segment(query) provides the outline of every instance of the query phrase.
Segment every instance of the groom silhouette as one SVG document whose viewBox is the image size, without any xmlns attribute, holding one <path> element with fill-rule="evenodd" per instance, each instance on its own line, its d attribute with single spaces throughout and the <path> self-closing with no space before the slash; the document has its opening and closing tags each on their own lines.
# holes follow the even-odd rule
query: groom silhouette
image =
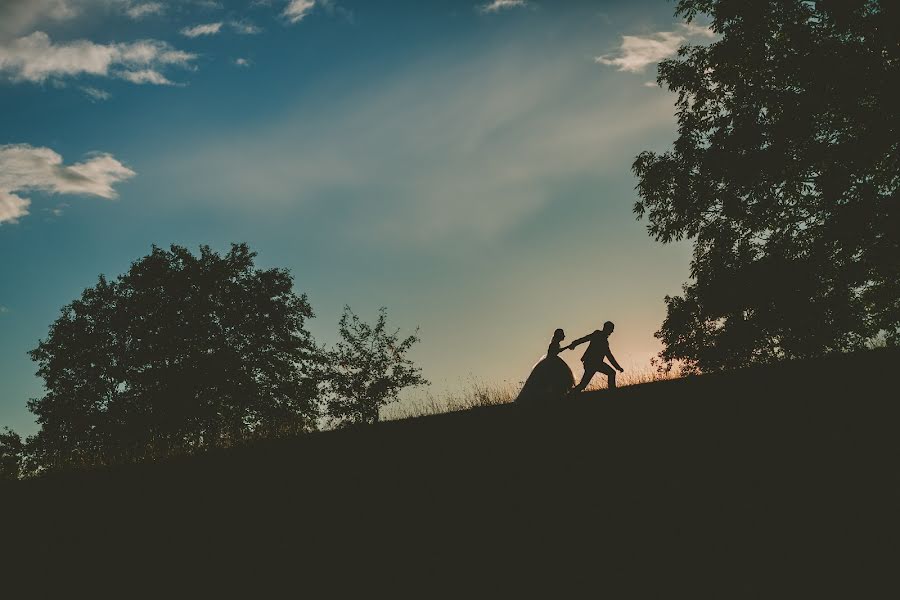
<svg viewBox="0 0 900 600">
<path fill-rule="evenodd" d="M 599 372 L 605 374 L 608 379 L 608 385 L 610 389 L 616 388 L 616 371 L 603 360 L 608 358 L 617 371 L 624 372 L 624 370 L 618 363 L 610 351 L 608 340 L 609 335 L 614 331 L 614 324 L 608 320 L 604 325 L 602 330 L 596 330 L 592 333 L 573 341 L 567 348 L 572 349 L 585 342 L 591 342 L 581 359 L 585 369 L 581 382 L 573 389 L 572 393 L 582 392 L 588 385 L 595 374 Z"/>
</svg>

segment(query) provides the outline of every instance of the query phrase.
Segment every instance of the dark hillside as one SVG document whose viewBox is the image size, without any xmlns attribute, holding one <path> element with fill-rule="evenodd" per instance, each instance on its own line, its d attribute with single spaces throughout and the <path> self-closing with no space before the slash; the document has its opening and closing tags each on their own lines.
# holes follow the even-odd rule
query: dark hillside
<svg viewBox="0 0 900 600">
<path fill-rule="evenodd" d="M 83 592 L 115 579 L 119 598 L 154 589 L 174 597 L 223 591 L 267 597 L 267 586 L 287 587 L 297 597 L 312 586 L 326 586 L 346 597 L 363 588 L 380 597 L 404 587 L 423 597 L 452 593 L 469 596 L 548 596 L 673 597 L 677 595 L 725 598 L 844 596 L 849 597 L 897 597 L 898 533 L 898 375 L 900 352 L 882 351 L 644 385 L 591 394 L 540 413 L 500 406 L 280 441 L 168 463 L 52 477 L 9 486 L 4 492 L 4 546 L 41 575 L 29 582 L 32 591 L 53 585 Z"/>
</svg>

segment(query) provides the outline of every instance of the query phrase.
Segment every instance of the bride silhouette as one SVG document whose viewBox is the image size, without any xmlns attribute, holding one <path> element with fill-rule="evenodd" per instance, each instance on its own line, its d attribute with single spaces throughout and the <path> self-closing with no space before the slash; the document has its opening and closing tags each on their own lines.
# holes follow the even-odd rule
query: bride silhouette
<svg viewBox="0 0 900 600">
<path fill-rule="evenodd" d="M 560 399 L 566 395 L 575 385 L 574 377 L 569 367 L 558 355 L 564 348 L 560 346 L 560 342 L 566 337 L 563 329 L 556 329 L 552 338 L 546 354 L 534 367 L 518 396 L 516 402 L 522 404 L 533 404 Z"/>
</svg>

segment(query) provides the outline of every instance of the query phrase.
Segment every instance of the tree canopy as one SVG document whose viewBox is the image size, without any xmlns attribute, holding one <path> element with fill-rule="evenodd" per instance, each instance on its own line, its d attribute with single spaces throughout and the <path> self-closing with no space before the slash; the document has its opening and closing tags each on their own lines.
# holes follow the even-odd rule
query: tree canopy
<svg viewBox="0 0 900 600">
<path fill-rule="evenodd" d="M 900 67 L 900 3 L 884 0 L 679 0 L 675 13 L 687 19 L 708 18 L 719 39 L 708 45 L 681 47 L 677 57 L 659 64 L 658 82 L 677 94 L 678 136 L 669 152 L 642 152 L 633 163 L 640 198 L 633 209 L 640 218 L 647 218 L 649 234 L 663 243 L 689 238 L 693 244 L 691 278 L 680 296 L 666 297 L 667 317 L 657 335 L 665 345 L 661 356 L 669 365 L 678 360 L 690 370 L 708 371 L 859 348 L 880 336 L 890 344 L 900 343 Z"/>
<path fill-rule="evenodd" d="M 236 244 L 223 256 L 202 245 L 199 256 L 178 245 L 165 250 L 154 246 L 150 254 L 133 263 L 127 273 L 111 281 L 101 276 L 96 285 L 83 291 L 81 297 L 63 308 L 47 335 L 30 354 L 39 366 L 37 373 L 44 381 L 46 394 L 28 403 L 41 428 L 28 447 L 44 468 L 126 461 L 229 444 L 248 437 L 314 429 L 318 412 L 317 349 L 304 325 L 314 315 L 305 295 L 294 294 L 292 276 L 284 269 L 256 269 L 253 254 L 245 244 Z"/>
</svg>

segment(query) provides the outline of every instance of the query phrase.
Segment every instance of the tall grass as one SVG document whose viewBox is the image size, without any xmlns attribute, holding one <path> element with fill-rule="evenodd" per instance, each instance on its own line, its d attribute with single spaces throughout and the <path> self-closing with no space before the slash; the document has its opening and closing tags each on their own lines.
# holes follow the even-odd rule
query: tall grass
<svg viewBox="0 0 900 600">
<path fill-rule="evenodd" d="M 668 372 L 661 372 L 651 367 L 645 367 L 643 368 L 632 368 L 626 369 L 624 373 L 618 373 L 616 379 L 618 387 L 624 387 L 678 378 L 682 375 L 676 368 Z M 596 375 L 586 390 L 593 391 L 607 388 L 607 384 L 606 377 L 602 375 Z M 578 373 L 576 379 L 580 379 L 581 373 Z"/>
<path fill-rule="evenodd" d="M 521 383 L 505 382 L 493 383 L 471 378 L 461 390 L 437 395 L 427 391 L 423 395 L 410 398 L 392 405 L 385 408 L 381 415 L 383 420 L 392 420 L 409 418 L 467 410 L 479 407 L 510 403 L 514 401 L 521 387 Z"/>
<path fill-rule="evenodd" d="M 523 384 L 508 381 L 496 383 L 475 379 L 471 379 L 458 391 L 436 395 L 428 391 L 419 396 L 409 398 L 385 408 L 381 415 L 382 420 L 397 420 L 467 410 L 479 407 L 512 403 L 516 398 Z M 677 378 L 681 374 L 674 370 L 667 373 L 662 373 L 650 367 L 630 369 L 617 375 L 617 386 L 623 387 Z M 586 391 L 594 391 L 607 388 L 606 378 L 601 375 L 596 375 Z M 581 373 L 576 374 L 576 380 L 580 379 Z"/>
</svg>

